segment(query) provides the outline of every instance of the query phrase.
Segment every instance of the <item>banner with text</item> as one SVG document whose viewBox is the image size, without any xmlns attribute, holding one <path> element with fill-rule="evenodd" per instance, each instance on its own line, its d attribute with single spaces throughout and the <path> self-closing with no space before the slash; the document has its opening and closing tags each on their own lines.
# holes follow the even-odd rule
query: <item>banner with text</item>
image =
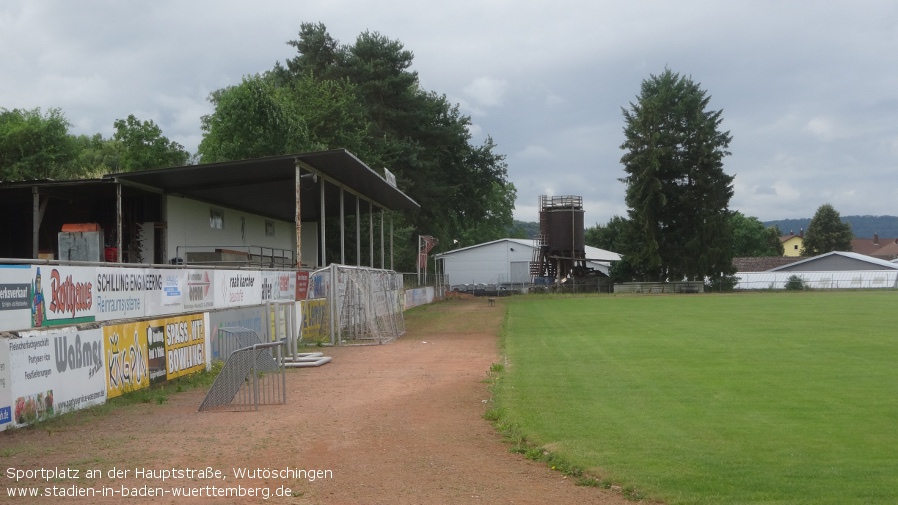
<svg viewBox="0 0 898 505">
<path fill-rule="evenodd" d="M 190 269 L 186 271 L 186 289 L 182 301 L 183 309 L 187 311 L 193 311 L 210 310 L 215 307 L 214 274 L 213 270 Z"/>
<path fill-rule="evenodd" d="M 12 403 L 11 382 L 9 360 L 9 346 L 5 339 L 0 338 L 0 432 L 11 426 L 12 416 Z"/>
<path fill-rule="evenodd" d="M 0 265 L 0 331 L 5 328 L 12 329 L 27 328 L 32 326 L 32 278 L 30 265 Z"/>
<path fill-rule="evenodd" d="M 102 331 L 98 329 L 78 331 L 71 328 L 33 332 L 29 337 L 3 340 L 8 352 L 13 410 L 12 422 L 16 426 L 23 426 L 66 412 L 105 402 L 106 389 Z"/>
<path fill-rule="evenodd" d="M 30 310 L 32 315 L 31 327 L 35 327 L 93 322 L 97 313 L 94 301 L 95 267 L 75 267 L 59 265 L 31 265 L 32 293 Z"/>
<path fill-rule="evenodd" d="M 215 270 L 214 280 L 215 286 L 214 304 L 216 308 L 226 308 L 250 305 L 262 305 L 262 273 L 258 271 Z"/>
<path fill-rule="evenodd" d="M 295 301 L 296 285 L 296 277 L 294 271 L 262 271 L 262 301 Z"/>
</svg>

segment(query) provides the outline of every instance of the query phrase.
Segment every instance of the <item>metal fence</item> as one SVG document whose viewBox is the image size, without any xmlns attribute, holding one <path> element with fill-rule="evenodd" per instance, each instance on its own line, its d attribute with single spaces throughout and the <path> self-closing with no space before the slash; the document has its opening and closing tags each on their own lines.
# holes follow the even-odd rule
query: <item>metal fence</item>
<svg viewBox="0 0 898 505">
<path fill-rule="evenodd" d="M 286 378 L 283 354 L 285 344 L 285 340 L 263 343 L 255 331 L 245 328 L 221 328 L 218 333 L 231 334 L 225 340 L 247 343 L 251 345 L 237 349 L 230 353 L 222 369 L 199 407 L 198 411 L 221 410 L 233 410 L 237 411 L 258 410 L 259 405 L 286 404 Z"/>
</svg>

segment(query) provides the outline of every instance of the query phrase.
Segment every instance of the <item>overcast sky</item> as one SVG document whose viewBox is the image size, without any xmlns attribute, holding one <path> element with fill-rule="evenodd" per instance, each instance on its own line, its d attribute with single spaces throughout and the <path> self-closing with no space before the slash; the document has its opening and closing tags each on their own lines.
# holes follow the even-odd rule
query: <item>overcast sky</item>
<svg viewBox="0 0 898 505">
<path fill-rule="evenodd" d="M 415 55 L 413 67 L 424 89 L 445 95 L 472 119 L 475 144 L 490 135 L 507 161 L 509 178 L 518 189 L 515 218 L 537 221 L 539 194 L 583 196 L 587 227 L 626 213 L 620 145 L 623 141 L 621 109 L 636 99 L 642 81 L 667 68 L 690 77 L 711 95 L 710 109 L 723 110 L 723 128 L 734 136 L 724 169 L 736 178 L 731 208 L 764 220 L 810 217 L 821 204 L 830 203 L 842 214 L 898 215 L 898 5 L 895 1 L 714 1 L 488 0 L 357 2 L 335 0 L 95 1 L 3 0 L 0 4 L 0 108 L 60 108 L 73 125 L 72 133 L 112 135 L 114 121 L 131 115 L 156 122 L 166 136 L 194 153 L 201 138 L 200 117 L 210 112 L 209 92 L 238 83 L 244 75 L 263 72 L 296 55 L 286 41 L 297 39 L 301 22 L 323 22 L 336 40 L 349 45 L 366 29 L 399 41 Z"/>
</svg>

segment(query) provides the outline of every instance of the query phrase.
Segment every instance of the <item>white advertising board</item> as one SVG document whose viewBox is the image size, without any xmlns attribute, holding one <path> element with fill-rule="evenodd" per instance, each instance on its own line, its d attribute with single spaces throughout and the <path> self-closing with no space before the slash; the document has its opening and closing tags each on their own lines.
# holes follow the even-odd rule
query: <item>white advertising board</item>
<svg viewBox="0 0 898 505">
<path fill-rule="evenodd" d="M 227 308 L 252 305 L 262 305 L 262 275 L 260 271 L 216 270 L 214 278 L 215 288 L 214 308 Z"/>
<path fill-rule="evenodd" d="M 262 271 L 262 301 L 295 301 L 296 291 L 296 276 L 295 271 Z"/>
<path fill-rule="evenodd" d="M 185 311 L 204 310 L 209 310 L 215 307 L 214 270 L 190 269 L 186 271 L 186 281 L 185 288 L 182 299 L 182 306 Z"/>
<path fill-rule="evenodd" d="M 36 332 L 32 336 L 5 340 L 9 353 L 11 393 L 13 412 L 12 425 L 23 426 L 66 412 L 105 402 L 106 390 L 102 329 L 77 331 L 66 329 Z"/>
<path fill-rule="evenodd" d="M 6 339 L 0 338 L 0 432 L 11 426 L 12 416 L 12 400 L 10 371 L 9 352 L 9 347 Z"/>
<path fill-rule="evenodd" d="M 32 287 L 31 265 L 0 265 L 0 331 L 22 329 L 31 327 Z"/>
</svg>

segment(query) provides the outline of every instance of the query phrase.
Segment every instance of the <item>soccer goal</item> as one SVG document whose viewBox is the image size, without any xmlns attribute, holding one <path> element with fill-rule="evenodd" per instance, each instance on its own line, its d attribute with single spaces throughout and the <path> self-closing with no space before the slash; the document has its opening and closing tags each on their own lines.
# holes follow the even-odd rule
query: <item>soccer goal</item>
<svg viewBox="0 0 898 505">
<path fill-rule="evenodd" d="M 315 272 L 310 276 L 309 299 L 327 299 L 329 329 L 332 344 L 355 343 L 383 344 L 396 339 L 405 332 L 405 326 L 401 300 L 403 283 L 401 274 L 389 270 L 333 264 L 326 268 Z"/>
</svg>

